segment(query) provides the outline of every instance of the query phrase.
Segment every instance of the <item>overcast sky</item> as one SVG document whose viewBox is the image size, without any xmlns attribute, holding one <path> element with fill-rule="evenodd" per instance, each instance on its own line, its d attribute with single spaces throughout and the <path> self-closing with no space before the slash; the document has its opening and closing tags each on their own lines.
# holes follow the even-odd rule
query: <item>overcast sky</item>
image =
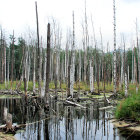
<svg viewBox="0 0 140 140">
<path fill-rule="evenodd" d="M 80 44 L 80 41 L 82 29 L 81 24 L 84 17 L 84 6 L 85 0 L 37 0 L 38 4 L 39 22 L 40 31 L 40 35 L 43 35 L 44 40 L 46 37 L 46 27 L 48 20 L 52 16 L 57 19 L 61 26 L 63 30 L 63 40 L 66 39 L 65 34 L 67 29 L 72 27 L 72 12 L 74 9 L 75 15 L 75 24 L 76 28 L 75 30 L 76 38 L 76 42 L 77 48 Z M 0 25 L 5 29 L 6 35 L 12 34 L 12 30 L 14 29 L 16 37 L 22 34 L 28 33 L 29 27 L 36 32 L 36 27 L 35 4 L 35 0 L 0 0 Z M 91 13 L 93 17 L 94 26 L 97 40 L 100 42 L 100 27 L 103 35 L 103 42 L 105 46 L 108 41 L 110 42 L 110 48 L 112 48 L 113 32 L 113 8 L 112 3 L 113 5 L 113 0 L 87 0 L 87 15 L 88 17 L 89 31 L 92 36 L 91 27 Z M 124 33 L 127 42 L 131 42 L 131 38 L 135 38 L 135 21 L 137 16 L 138 22 L 138 26 L 140 22 L 140 0 L 116 0 L 116 8 L 117 30 L 117 38 L 118 46 L 120 43 L 120 34 Z M 63 45 L 64 45 L 64 41 L 63 41 Z"/>
</svg>

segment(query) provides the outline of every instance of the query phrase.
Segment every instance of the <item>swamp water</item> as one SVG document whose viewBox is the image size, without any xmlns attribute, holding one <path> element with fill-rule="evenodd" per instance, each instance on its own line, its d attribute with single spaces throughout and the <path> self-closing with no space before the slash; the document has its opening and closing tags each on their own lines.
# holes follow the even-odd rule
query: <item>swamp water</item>
<svg viewBox="0 0 140 140">
<path fill-rule="evenodd" d="M 88 109 L 84 109 L 72 106 L 66 106 L 60 101 L 56 101 L 58 102 L 52 101 L 50 104 L 50 111 L 46 113 L 45 113 L 44 109 L 38 109 L 34 107 L 36 106 L 27 106 L 25 102 L 21 99 L 16 99 L 9 98 L 5 99 L 0 99 L 0 108 L 1 112 L 3 112 L 3 109 L 5 105 L 8 109 L 9 113 L 11 113 L 13 117 L 13 123 L 16 124 L 28 124 L 22 129 L 17 131 L 14 137 L 18 140 L 124 140 L 129 139 L 134 140 L 140 138 L 133 137 L 129 137 L 128 139 L 129 134 L 125 136 L 121 134 L 119 130 L 113 126 L 113 124 L 107 119 L 112 117 L 111 113 L 113 112 L 110 110 L 104 110 L 100 111 L 98 110 L 96 105 L 92 102 L 84 102 Z M 3 113 L 1 113 L 0 114 L 0 125 L 3 124 Z"/>
</svg>

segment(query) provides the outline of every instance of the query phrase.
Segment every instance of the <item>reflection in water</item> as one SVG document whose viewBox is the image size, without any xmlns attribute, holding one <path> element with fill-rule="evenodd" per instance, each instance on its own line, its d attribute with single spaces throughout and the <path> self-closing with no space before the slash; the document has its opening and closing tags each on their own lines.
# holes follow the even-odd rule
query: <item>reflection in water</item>
<svg viewBox="0 0 140 140">
<path fill-rule="evenodd" d="M 16 133 L 15 138 L 18 140 L 72 140 L 121 140 L 125 140 L 126 138 L 120 135 L 117 128 L 116 130 L 110 122 L 106 119 L 112 117 L 110 113 L 104 110 L 105 111 L 99 111 L 98 106 L 93 103 L 95 102 L 91 102 L 87 104 L 88 109 L 83 109 L 71 106 L 65 106 L 60 102 L 51 102 L 50 105 L 50 111 L 46 114 L 43 108 L 39 110 L 34 106 L 30 106 L 26 105 L 26 102 L 22 99 L 0 99 L 0 110 L 4 110 L 3 109 L 5 105 L 7 107 L 9 112 L 13 115 L 13 123 L 20 124 L 28 124 L 26 127 Z M 3 115 L 1 112 L 0 117 L 0 124 L 3 124 L 2 117 L 3 119 Z"/>
</svg>

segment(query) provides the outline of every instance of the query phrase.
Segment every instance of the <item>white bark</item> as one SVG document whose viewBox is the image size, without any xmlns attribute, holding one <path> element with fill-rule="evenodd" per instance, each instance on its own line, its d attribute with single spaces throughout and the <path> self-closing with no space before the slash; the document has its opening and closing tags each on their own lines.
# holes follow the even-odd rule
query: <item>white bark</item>
<svg viewBox="0 0 140 140">
<path fill-rule="evenodd" d="M 33 51 L 33 91 L 35 91 L 35 64 L 36 52 L 36 48 L 34 46 Z"/>
<path fill-rule="evenodd" d="M 46 68 L 47 58 L 46 53 L 45 51 L 45 55 L 44 58 L 45 56 L 44 65 L 44 72 L 43 76 L 44 74 L 43 85 L 43 89 L 41 93 L 41 95 L 43 98 L 45 94 L 45 90 L 46 80 Z"/>
<path fill-rule="evenodd" d="M 91 65 L 91 59 L 90 61 L 90 92 L 93 92 L 94 91 L 93 78 L 93 67 Z"/>
<path fill-rule="evenodd" d="M 113 15 L 114 24 L 113 22 L 114 28 L 114 55 L 113 53 L 114 59 L 114 65 L 113 63 L 114 68 L 114 72 L 113 75 L 114 73 L 113 79 L 114 77 L 114 94 L 116 94 L 116 87 L 117 87 L 116 83 L 117 79 L 116 74 L 116 13 L 115 0 L 113 0 L 113 10 L 114 14 L 113 12 L 114 16 Z"/>
<path fill-rule="evenodd" d="M 128 67 L 128 84 L 129 82 L 129 65 Z"/>
<path fill-rule="evenodd" d="M 122 59 L 121 63 L 122 61 L 121 68 L 121 86 L 123 84 L 124 78 L 124 71 L 123 73 L 124 69 L 124 64 L 123 53 L 122 55 Z"/>
<path fill-rule="evenodd" d="M 127 75 L 125 71 L 125 96 L 129 95 L 128 94 L 128 88 Z"/>
<path fill-rule="evenodd" d="M 42 38 L 41 40 L 41 44 L 40 51 L 40 55 L 39 62 L 40 60 L 39 65 L 39 84 L 40 82 L 39 86 L 40 85 L 39 89 L 40 91 L 39 92 L 41 96 L 41 89 L 42 75 Z"/>
<path fill-rule="evenodd" d="M 70 94 L 72 97 L 73 99 L 73 92 L 74 80 L 74 70 L 72 65 L 70 68 Z"/>
</svg>

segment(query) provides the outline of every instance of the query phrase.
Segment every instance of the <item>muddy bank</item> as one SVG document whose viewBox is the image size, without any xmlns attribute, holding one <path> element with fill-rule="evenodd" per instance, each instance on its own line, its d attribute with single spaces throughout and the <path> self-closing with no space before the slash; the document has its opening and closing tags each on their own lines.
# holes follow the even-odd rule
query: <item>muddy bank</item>
<svg viewBox="0 0 140 140">
<path fill-rule="evenodd" d="M 14 136 L 9 134 L 5 134 L 1 132 L 0 133 L 0 140 L 16 140 Z"/>
<path fill-rule="evenodd" d="M 131 122 L 120 121 L 115 119 L 112 119 L 111 122 L 116 128 L 120 128 L 119 129 L 122 133 L 126 135 L 127 133 L 128 137 L 131 136 L 135 136 L 140 137 L 140 123 L 136 122 L 131 123 Z"/>
</svg>

